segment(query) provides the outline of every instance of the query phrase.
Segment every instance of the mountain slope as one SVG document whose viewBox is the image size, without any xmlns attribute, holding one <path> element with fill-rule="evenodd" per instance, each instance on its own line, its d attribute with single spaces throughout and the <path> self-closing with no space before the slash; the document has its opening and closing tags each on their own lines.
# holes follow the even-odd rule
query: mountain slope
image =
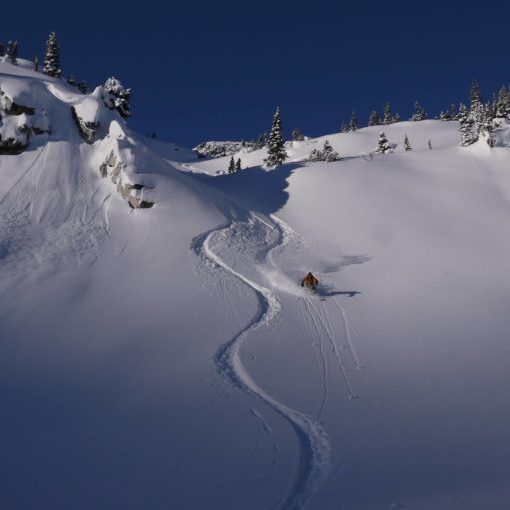
<svg viewBox="0 0 510 510">
<path fill-rule="evenodd" d="M 101 88 L 84 97 L 60 82 L 22 68 L 0 63 L 0 88 L 23 104 L 47 113 L 50 133 L 33 134 L 21 155 L 0 155 L 0 392 L 4 408 L 2 451 L 3 503 L 10 508 L 205 508 L 282 509 L 501 508 L 510 502 L 508 471 L 507 365 L 509 356 L 506 272 L 510 269 L 508 147 L 459 149 L 458 123 L 432 121 L 400 123 L 384 128 L 391 143 L 397 144 L 394 154 L 373 156 L 378 128 L 288 144 L 289 162 L 273 171 L 260 168 L 265 151 L 238 154 L 245 170 L 235 175 L 216 175 L 227 168 L 229 158 L 196 161 L 192 152 L 133 134 L 116 112 L 104 107 Z M 327 138 L 344 159 L 334 163 L 308 163 L 303 160 Z M 99 122 L 93 144 L 87 144 L 70 112 L 72 105 L 83 122 Z M 322 300 L 299 287 L 299 280 L 310 270 L 320 278 Z M 155 204 L 150 209 L 130 208 L 129 196 Z M 414 150 L 403 152 L 403 135 L 407 132 Z"/>
</svg>

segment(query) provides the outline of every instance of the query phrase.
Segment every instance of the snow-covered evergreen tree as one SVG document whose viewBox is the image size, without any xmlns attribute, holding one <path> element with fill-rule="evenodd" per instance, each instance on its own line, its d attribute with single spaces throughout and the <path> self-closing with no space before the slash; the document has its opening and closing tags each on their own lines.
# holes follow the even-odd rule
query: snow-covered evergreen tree
<svg viewBox="0 0 510 510">
<path fill-rule="evenodd" d="M 369 118 L 368 126 L 377 126 L 381 124 L 381 119 L 379 113 L 376 111 L 372 111 Z"/>
<path fill-rule="evenodd" d="M 452 120 L 451 117 L 449 110 L 445 111 L 441 111 L 439 115 L 439 120 L 444 121 L 448 121 Z"/>
<path fill-rule="evenodd" d="M 83 94 L 87 94 L 88 92 L 88 87 L 87 83 L 83 80 L 81 80 L 77 85 L 78 90 Z"/>
<path fill-rule="evenodd" d="M 497 100 L 496 109 L 496 118 L 503 119 L 507 118 L 508 114 L 507 110 L 509 105 L 509 92 L 507 86 L 502 86 L 499 92 Z"/>
<path fill-rule="evenodd" d="M 104 89 L 107 95 L 102 97 L 104 98 L 106 106 L 112 109 L 115 108 L 124 119 L 126 119 L 131 116 L 130 105 L 131 94 L 131 89 L 126 89 L 118 79 L 114 77 L 110 77 L 104 84 Z"/>
<path fill-rule="evenodd" d="M 235 163 L 234 158 L 232 155 L 229 162 L 229 165 L 227 171 L 228 174 L 231 174 L 235 173 L 236 169 L 235 168 Z"/>
<path fill-rule="evenodd" d="M 472 109 L 474 104 L 482 104 L 483 102 L 483 96 L 478 82 L 475 78 L 472 81 L 470 93 L 471 107 Z"/>
<path fill-rule="evenodd" d="M 383 118 L 383 124 L 388 125 L 393 123 L 394 121 L 394 117 L 392 112 L 390 103 L 388 102 L 387 102 L 384 107 Z"/>
<path fill-rule="evenodd" d="M 235 172 L 239 172 L 241 169 L 241 160 L 242 159 L 238 158 L 235 165 Z"/>
<path fill-rule="evenodd" d="M 459 130 L 461 134 L 461 146 L 465 147 L 470 145 L 474 143 L 478 140 L 478 136 L 477 131 L 475 128 L 475 123 L 472 116 L 469 111 L 465 105 L 461 103 L 459 109 L 458 118 L 460 125 Z"/>
<path fill-rule="evenodd" d="M 324 161 L 328 162 L 339 161 L 340 157 L 337 151 L 335 151 L 327 139 L 325 141 L 322 149 L 314 149 L 310 152 L 309 161 Z"/>
<path fill-rule="evenodd" d="M 356 112 L 353 111 L 351 114 L 351 117 L 349 125 L 349 130 L 350 132 L 354 132 L 358 130 L 359 129 L 359 125 L 357 116 Z"/>
<path fill-rule="evenodd" d="M 347 123 L 342 121 L 340 131 L 341 133 L 345 133 L 349 131 L 349 127 Z"/>
<path fill-rule="evenodd" d="M 385 154 L 392 151 L 391 147 L 387 138 L 384 132 L 381 132 L 378 141 L 377 146 L 374 152 L 378 154 Z"/>
<path fill-rule="evenodd" d="M 255 141 L 253 145 L 254 149 L 253 150 L 261 149 L 265 147 L 267 143 L 268 134 L 267 133 L 264 133 L 260 134 L 256 141 Z"/>
<path fill-rule="evenodd" d="M 34 71 L 37 72 L 39 71 L 39 60 L 37 56 L 35 56 L 34 59 Z"/>
<path fill-rule="evenodd" d="M 48 40 L 46 44 L 46 52 L 44 64 L 43 72 L 49 76 L 56 77 L 60 77 L 62 73 L 60 65 L 60 49 L 55 32 L 51 32 L 49 36 Z"/>
<path fill-rule="evenodd" d="M 404 147 L 405 151 L 410 151 L 412 150 L 412 146 L 411 145 L 408 137 L 406 133 L 405 135 L 404 142 Z"/>
<path fill-rule="evenodd" d="M 267 143 L 267 156 L 264 160 L 265 164 L 270 167 L 274 167 L 282 164 L 287 157 L 287 154 L 284 147 L 285 140 L 282 125 L 280 109 L 278 107 L 273 118 L 272 128 Z"/>
<path fill-rule="evenodd" d="M 301 128 L 295 128 L 292 132 L 292 141 L 304 141 L 304 136 L 300 129 Z"/>
<path fill-rule="evenodd" d="M 5 48 L 4 43 L 0 41 L 0 57 L 3 57 L 5 54 Z"/>
<path fill-rule="evenodd" d="M 18 53 L 19 48 L 18 41 L 9 41 L 7 47 L 7 48 L 6 54 L 11 63 L 17 65 L 17 61 Z"/>
<path fill-rule="evenodd" d="M 401 117 L 399 113 L 397 111 L 394 115 L 393 119 L 393 123 L 396 123 L 401 122 Z"/>
<path fill-rule="evenodd" d="M 423 108 L 420 104 L 418 100 L 416 100 L 414 106 L 414 112 L 411 118 L 412 121 L 421 121 L 426 119 L 427 118 L 427 114 Z"/>
</svg>

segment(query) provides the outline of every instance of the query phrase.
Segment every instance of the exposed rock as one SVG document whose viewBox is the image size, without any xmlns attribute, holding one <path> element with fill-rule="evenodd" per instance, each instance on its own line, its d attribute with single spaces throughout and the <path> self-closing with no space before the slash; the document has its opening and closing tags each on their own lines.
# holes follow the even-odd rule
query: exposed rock
<svg viewBox="0 0 510 510">
<path fill-rule="evenodd" d="M 154 202 L 144 200 L 142 196 L 142 190 L 146 187 L 142 184 L 123 183 L 123 169 L 125 165 L 122 161 L 118 161 L 113 149 L 105 160 L 100 166 L 100 170 L 101 176 L 105 178 L 109 176 L 113 184 L 115 184 L 117 192 L 124 198 L 127 200 L 130 207 L 135 209 L 140 208 L 151 208 L 154 204 Z"/>
<path fill-rule="evenodd" d="M 3 140 L 0 134 L 0 155 L 17 155 L 22 153 L 27 147 L 29 143 L 24 143 L 20 141 L 13 138 L 5 139 L 7 140 Z"/>
<path fill-rule="evenodd" d="M 8 114 L 13 115 L 22 115 L 20 114 L 30 115 L 30 116 L 35 114 L 35 108 L 25 106 L 17 104 L 5 94 L 4 98 L 4 102 L 5 110 Z"/>
<path fill-rule="evenodd" d="M 74 120 L 82 137 L 87 143 L 92 144 L 96 141 L 97 132 L 99 128 L 99 122 L 89 122 L 85 121 L 77 115 L 75 107 L 71 107 L 71 112 Z"/>
</svg>

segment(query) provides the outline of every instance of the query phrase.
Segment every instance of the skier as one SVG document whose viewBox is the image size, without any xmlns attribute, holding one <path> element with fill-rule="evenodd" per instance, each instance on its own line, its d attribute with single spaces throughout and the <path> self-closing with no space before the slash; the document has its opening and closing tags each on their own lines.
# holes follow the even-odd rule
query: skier
<svg viewBox="0 0 510 510">
<path fill-rule="evenodd" d="M 317 278 L 310 272 L 302 279 L 301 286 L 304 287 L 305 285 L 314 292 L 318 291 L 317 290 L 317 286 L 319 282 Z"/>
</svg>

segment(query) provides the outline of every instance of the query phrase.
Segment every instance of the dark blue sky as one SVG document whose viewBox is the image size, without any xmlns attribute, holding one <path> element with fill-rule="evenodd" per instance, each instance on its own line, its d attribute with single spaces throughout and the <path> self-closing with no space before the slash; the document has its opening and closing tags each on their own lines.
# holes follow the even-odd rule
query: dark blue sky
<svg viewBox="0 0 510 510">
<path fill-rule="evenodd" d="M 139 2 L 135 8 L 124 2 L 108 2 L 101 7 L 85 2 L 20 3 L 13 15 L 22 21 L 3 24 L 0 40 L 18 39 L 21 57 L 42 56 L 49 31 L 56 30 L 61 45 L 63 72 L 85 80 L 92 86 L 101 83 L 112 73 L 133 90 L 131 125 L 142 133 L 155 131 L 160 138 L 190 146 L 207 139 L 250 139 L 269 129 L 275 106 L 281 105 L 286 132 L 298 126 L 307 134 L 313 136 L 337 131 L 342 120 L 347 120 L 354 108 L 364 126 L 372 109 L 380 109 L 387 100 L 406 119 L 410 114 L 416 97 L 430 113 L 436 114 L 451 103 L 466 100 L 471 79 L 477 77 L 485 94 L 497 91 L 502 84 L 510 82 L 510 57 L 508 29 L 510 7 L 502 3 L 468 8 L 469 3 L 456 1 L 400 2 L 309 2 L 304 8 L 296 1 L 253 2 L 161 3 Z"/>
</svg>

